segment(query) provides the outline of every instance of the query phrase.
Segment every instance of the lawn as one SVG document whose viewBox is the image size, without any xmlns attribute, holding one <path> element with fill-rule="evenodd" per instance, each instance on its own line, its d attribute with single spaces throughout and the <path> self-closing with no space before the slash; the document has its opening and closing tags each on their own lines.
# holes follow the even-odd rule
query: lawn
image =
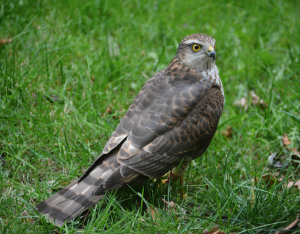
<svg viewBox="0 0 300 234">
<path fill-rule="evenodd" d="M 217 226 L 226 233 L 272 233 L 287 226 L 295 220 L 300 211 L 300 192 L 297 186 L 287 187 L 287 182 L 299 180 L 300 174 L 300 91 L 300 2 L 296 0 L 250 1 L 206 1 L 178 0 L 136 1 L 89 0 L 83 1 L 1 0 L 0 8 L 0 165 L 0 233 L 101 233 L 105 230 L 110 233 L 199 233 Z M 76 219 L 59 229 L 38 216 L 33 207 L 80 176 L 101 152 L 106 142 L 138 92 L 145 82 L 157 72 L 163 69 L 172 61 L 179 43 L 184 36 L 198 32 L 208 34 L 217 40 L 217 64 L 225 91 L 225 108 L 216 134 L 208 150 L 190 165 L 187 171 L 182 189 L 178 183 L 162 184 L 160 180 L 150 180 L 138 186 L 109 194 L 103 200 Z M 279 167 L 271 166 L 268 157 L 275 153 L 279 157 L 275 160 Z M 253 93 L 261 98 L 261 104 L 254 105 Z M 187 193 L 186 200 L 179 197 L 180 188 Z M 171 205 L 173 201 L 177 208 L 168 208 L 165 204 Z M 246 107 L 240 100 L 248 100 Z"/>
</svg>

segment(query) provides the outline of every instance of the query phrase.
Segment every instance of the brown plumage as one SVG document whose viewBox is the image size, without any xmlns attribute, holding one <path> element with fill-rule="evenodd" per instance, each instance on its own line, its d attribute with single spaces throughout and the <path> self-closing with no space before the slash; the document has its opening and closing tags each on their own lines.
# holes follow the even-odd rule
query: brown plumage
<svg viewBox="0 0 300 234">
<path fill-rule="evenodd" d="M 108 141 L 102 153 L 80 178 L 35 207 L 42 214 L 46 214 L 50 221 L 60 226 L 66 221 L 73 219 L 89 207 L 102 199 L 106 192 L 124 188 L 128 185 L 133 186 L 149 178 L 158 178 L 165 174 L 184 160 L 184 167 L 188 166 L 188 162 L 202 155 L 209 145 L 215 132 L 223 110 L 224 96 L 222 85 L 215 62 L 215 39 L 203 34 L 194 34 L 184 38 L 179 46 L 175 57 L 166 69 L 162 70 L 149 79 L 140 91 Z"/>
</svg>

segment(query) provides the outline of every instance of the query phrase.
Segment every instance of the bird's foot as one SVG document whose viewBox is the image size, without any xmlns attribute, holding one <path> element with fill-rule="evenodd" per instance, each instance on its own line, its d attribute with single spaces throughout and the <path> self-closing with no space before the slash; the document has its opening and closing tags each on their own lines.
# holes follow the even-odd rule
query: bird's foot
<svg viewBox="0 0 300 234">
<path fill-rule="evenodd" d="M 168 172 L 165 176 L 167 176 L 167 179 L 162 179 L 162 183 L 164 184 L 168 184 L 170 181 L 170 177 L 172 182 L 173 181 L 176 182 L 178 178 L 179 177 L 175 177 L 175 172 L 171 171 L 172 172 Z"/>
</svg>

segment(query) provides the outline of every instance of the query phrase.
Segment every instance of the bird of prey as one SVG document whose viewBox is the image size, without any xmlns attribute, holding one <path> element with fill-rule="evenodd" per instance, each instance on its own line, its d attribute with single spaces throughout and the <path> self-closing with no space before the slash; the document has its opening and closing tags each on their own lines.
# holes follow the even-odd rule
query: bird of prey
<svg viewBox="0 0 300 234">
<path fill-rule="evenodd" d="M 216 40 L 207 35 L 198 33 L 184 37 L 178 47 L 176 55 L 170 64 L 163 70 L 157 73 L 147 81 L 138 94 L 106 144 L 102 153 L 80 178 L 69 185 L 35 207 L 41 214 L 45 214 L 50 221 L 59 226 L 76 217 L 85 210 L 102 199 L 107 191 L 113 191 L 138 184 L 149 178 L 159 178 L 176 166 L 181 165 L 174 177 L 181 177 L 190 161 L 202 155 L 209 145 L 215 133 L 224 105 L 224 93 L 222 84 L 215 61 L 216 57 Z"/>
</svg>

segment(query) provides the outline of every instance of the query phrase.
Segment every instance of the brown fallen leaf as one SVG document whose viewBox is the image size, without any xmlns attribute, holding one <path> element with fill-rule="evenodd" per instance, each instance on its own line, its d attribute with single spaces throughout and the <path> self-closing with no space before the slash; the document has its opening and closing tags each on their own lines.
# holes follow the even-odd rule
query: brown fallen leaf
<svg viewBox="0 0 300 234">
<path fill-rule="evenodd" d="M 250 92 L 251 98 L 251 105 L 260 105 L 260 107 L 266 107 L 268 106 L 266 102 L 254 93 L 252 92 Z"/>
<path fill-rule="evenodd" d="M 247 98 L 243 97 L 242 98 L 234 103 L 235 106 L 241 107 L 245 108 L 245 111 L 248 107 L 247 101 L 248 102 Z"/>
<path fill-rule="evenodd" d="M 222 135 L 228 138 L 232 138 L 233 134 L 232 135 L 233 130 L 230 125 L 226 128 L 226 129 L 221 132 Z"/>
<path fill-rule="evenodd" d="M 276 173 L 272 174 L 269 173 L 267 174 L 262 175 L 262 179 L 265 184 L 268 184 L 268 188 L 270 188 L 275 182 L 279 182 L 283 181 L 284 177 L 284 175 L 282 175 L 279 177 L 278 178 L 279 174 L 280 173 Z M 293 187 L 297 187 L 299 191 L 300 189 L 300 180 L 298 180 L 294 183 L 293 181 L 290 181 L 284 184 L 283 186 L 284 186 L 289 189 L 289 188 Z M 258 178 L 255 178 L 251 181 L 253 181 L 253 185 L 255 186 L 255 182 L 258 182 Z"/>
<path fill-rule="evenodd" d="M 261 109 L 268 108 L 268 104 L 262 99 L 254 93 L 252 92 L 250 92 L 251 100 L 251 105 L 254 106 L 259 106 Z M 248 104 L 249 102 L 248 97 L 242 97 L 242 98 L 234 103 L 235 106 L 241 107 L 245 109 L 246 111 L 248 108 Z"/>
<path fill-rule="evenodd" d="M 156 219 L 158 215 L 158 211 L 153 207 L 149 205 L 147 208 L 147 212 L 151 215 L 153 220 L 155 220 Z"/>
<path fill-rule="evenodd" d="M 283 137 L 282 138 L 283 146 L 286 147 L 292 143 L 289 139 L 287 133 L 284 133 Z"/>
<path fill-rule="evenodd" d="M 293 148 L 293 153 L 296 154 L 300 155 L 300 153 L 296 147 Z"/>
<path fill-rule="evenodd" d="M 219 227 L 215 226 L 216 227 L 212 227 L 210 232 L 208 229 L 204 229 L 202 234 L 225 234 L 225 232 L 219 230 Z"/>
<path fill-rule="evenodd" d="M 263 182 L 269 186 L 266 188 L 269 188 L 273 186 L 276 181 L 280 182 L 281 181 L 282 181 L 284 177 L 282 176 L 279 178 L 276 177 L 280 174 L 278 173 L 273 173 L 275 174 L 268 173 L 263 175 L 262 176 L 262 182 Z M 260 180 L 257 178 L 255 178 L 253 179 L 252 180 L 255 187 L 255 182 L 257 182 Z"/>
<path fill-rule="evenodd" d="M 21 215 L 26 216 L 28 216 L 29 215 L 27 210 L 26 210 L 22 212 Z"/>
<path fill-rule="evenodd" d="M 285 230 L 292 230 L 296 228 L 298 223 L 299 223 L 299 213 L 298 215 L 295 221 L 294 221 L 286 227 L 282 229 Z M 288 233 L 287 231 L 276 231 L 275 234 L 281 234 Z"/>
<path fill-rule="evenodd" d="M 179 205 L 172 201 L 167 201 L 164 199 L 161 200 L 163 201 L 165 206 L 164 205 L 164 209 L 165 211 L 174 212 L 180 212 L 182 214 L 186 214 L 186 210 L 179 206 Z M 185 216 L 183 215 L 179 215 L 176 217 L 181 218 L 185 218 Z"/>
<path fill-rule="evenodd" d="M 106 113 L 111 114 L 112 112 L 112 108 L 108 107 L 106 110 Z"/>
<path fill-rule="evenodd" d="M 300 180 L 299 180 L 294 183 L 293 181 L 289 181 L 288 185 L 287 183 L 287 188 L 296 187 L 298 187 L 298 190 L 300 190 Z"/>
<path fill-rule="evenodd" d="M 292 151 L 291 160 L 292 158 L 292 163 L 295 164 L 299 164 L 300 162 L 300 153 L 297 148 L 294 147 Z"/>
<path fill-rule="evenodd" d="M 0 46 L 3 45 L 8 44 L 12 42 L 12 38 L 6 39 L 2 38 L 1 40 L 0 38 Z"/>
<path fill-rule="evenodd" d="M 179 207 L 177 204 L 172 201 L 166 201 L 165 199 L 161 199 L 165 204 L 165 210 L 166 212 L 168 208 L 169 211 L 176 211 L 177 207 Z"/>
<path fill-rule="evenodd" d="M 274 153 L 269 156 L 268 159 L 268 166 L 271 167 L 281 168 L 284 166 L 290 166 L 292 162 L 292 164 L 296 166 L 300 163 L 300 153 L 296 147 L 294 147 L 291 151 L 289 147 L 286 148 L 286 149 L 291 152 L 287 152 L 281 155 L 277 154 L 279 153 Z M 291 162 L 289 160 L 289 157 L 291 157 Z M 287 161 L 288 159 L 288 162 L 285 161 Z"/>
</svg>

